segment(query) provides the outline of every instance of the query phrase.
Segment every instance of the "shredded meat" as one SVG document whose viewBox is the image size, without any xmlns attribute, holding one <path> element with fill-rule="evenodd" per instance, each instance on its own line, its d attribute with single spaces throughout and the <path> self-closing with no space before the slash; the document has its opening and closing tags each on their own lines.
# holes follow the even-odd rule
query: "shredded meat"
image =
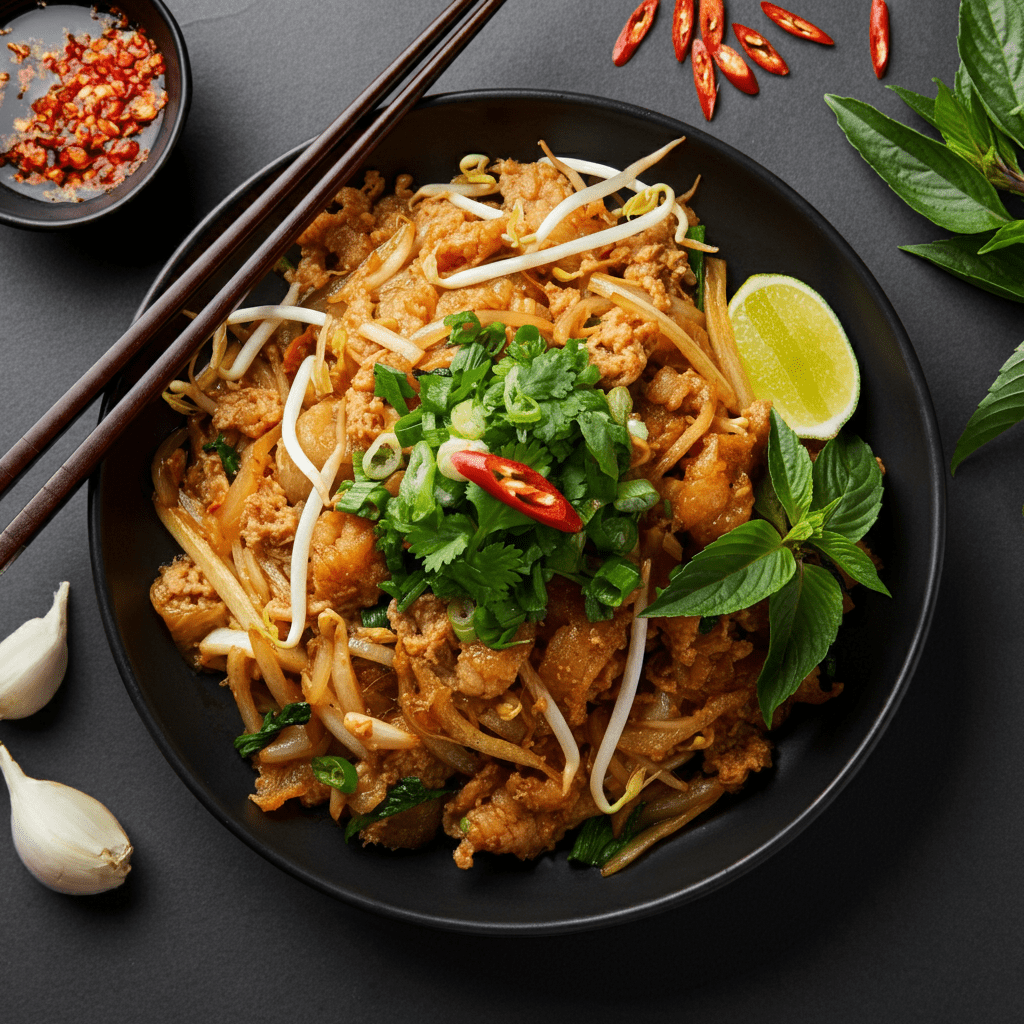
<svg viewBox="0 0 1024 1024">
<path fill-rule="evenodd" d="M 228 383 L 227 389 L 219 398 L 212 420 L 212 425 L 216 431 L 236 430 L 251 438 L 258 438 L 280 422 L 283 414 L 283 407 L 279 393 L 274 389 L 259 387 L 240 387 Z"/>
<path fill-rule="evenodd" d="M 293 540 L 298 523 L 299 510 L 288 503 L 287 496 L 275 477 L 269 475 L 262 478 L 255 493 L 245 499 L 240 524 L 240 535 L 250 547 L 280 546 Z"/>
<path fill-rule="evenodd" d="M 197 645 L 211 630 L 227 625 L 229 618 L 228 609 L 206 577 L 188 556 L 179 555 L 171 564 L 160 568 L 159 575 L 150 588 L 150 599 L 154 608 L 164 621 L 178 649 L 195 668 L 201 667 Z"/>
</svg>

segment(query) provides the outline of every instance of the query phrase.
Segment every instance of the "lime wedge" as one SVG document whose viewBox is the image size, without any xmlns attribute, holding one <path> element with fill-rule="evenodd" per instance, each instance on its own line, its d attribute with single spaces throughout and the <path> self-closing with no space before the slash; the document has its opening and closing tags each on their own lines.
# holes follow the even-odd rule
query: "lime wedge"
<svg viewBox="0 0 1024 1024">
<path fill-rule="evenodd" d="M 750 276 L 729 302 L 728 310 L 739 352 L 757 399 L 770 399 L 790 427 L 801 437 L 826 439 L 834 436 L 853 413 L 859 399 L 860 377 L 857 361 L 840 321 L 821 295 L 794 277 L 772 274 Z"/>
</svg>

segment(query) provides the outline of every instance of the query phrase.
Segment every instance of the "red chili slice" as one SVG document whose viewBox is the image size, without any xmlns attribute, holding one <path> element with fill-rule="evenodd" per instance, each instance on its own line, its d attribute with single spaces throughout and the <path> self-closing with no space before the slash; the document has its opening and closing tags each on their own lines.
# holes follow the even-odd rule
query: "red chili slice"
<svg viewBox="0 0 1024 1024">
<path fill-rule="evenodd" d="M 567 499 L 540 474 L 525 464 L 489 453 L 465 450 L 451 454 L 450 461 L 453 468 L 497 499 L 539 522 L 564 532 L 575 533 L 584 528 L 581 519 Z"/>
<path fill-rule="evenodd" d="M 631 58 L 637 47 L 648 32 L 652 24 L 659 5 L 660 0 L 643 0 L 626 22 L 613 48 L 613 63 L 617 66 L 622 66 Z"/>
<path fill-rule="evenodd" d="M 715 50 L 722 42 L 725 29 L 723 0 L 700 0 L 700 13 L 699 17 L 701 36 L 709 52 L 713 54 Z"/>
<path fill-rule="evenodd" d="M 737 51 L 725 44 L 720 44 L 712 53 L 713 59 L 728 80 L 741 91 L 749 95 L 758 94 L 759 88 L 755 75 Z"/>
<path fill-rule="evenodd" d="M 834 45 L 834 41 L 818 27 L 806 20 L 772 3 L 762 1 L 761 8 L 769 18 L 786 31 L 795 36 L 825 45 Z"/>
<path fill-rule="evenodd" d="M 692 42 L 691 52 L 694 80 L 702 110 L 707 121 L 712 119 L 717 93 L 713 62 L 703 41 L 696 37 Z"/>
<path fill-rule="evenodd" d="M 890 42 L 889 11 L 885 0 L 872 0 L 869 37 L 872 64 L 877 78 L 881 79 L 885 74 L 889 58 Z"/>
<path fill-rule="evenodd" d="M 764 70 L 777 75 L 785 75 L 789 73 L 788 66 L 769 41 L 759 33 L 745 26 L 733 22 L 732 27 L 737 38 L 747 55 Z"/>
<path fill-rule="evenodd" d="M 684 62 L 689 52 L 694 26 L 694 5 L 693 0 L 676 0 L 673 18 L 672 36 L 675 53 L 678 61 Z"/>
</svg>

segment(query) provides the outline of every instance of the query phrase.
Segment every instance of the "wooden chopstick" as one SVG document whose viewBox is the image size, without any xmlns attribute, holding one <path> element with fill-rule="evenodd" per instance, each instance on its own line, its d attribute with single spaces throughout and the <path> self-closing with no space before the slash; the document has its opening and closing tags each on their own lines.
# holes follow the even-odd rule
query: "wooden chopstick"
<svg viewBox="0 0 1024 1024">
<path fill-rule="evenodd" d="M 172 285 L 72 389 L 0 460 L 0 493 L 46 449 L 147 342 L 155 339 L 200 285 L 227 262 L 259 227 L 274 218 L 314 173 L 318 179 L 226 283 L 176 338 L 171 339 L 139 381 L 128 391 L 0 535 L 0 572 L 4 571 L 35 533 L 45 525 L 96 467 L 122 431 L 144 407 L 161 393 L 193 352 L 281 256 L 404 115 L 426 91 L 506 0 L 456 0 L 309 148 L 263 197 L 248 210 L 243 225 L 230 230 L 204 257 L 202 267 L 194 266 Z M 395 88 L 415 64 L 421 64 L 385 108 L 364 127 L 356 127 L 369 106 Z M 469 7 L 474 10 L 429 58 L 422 62 L 424 46 L 433 46 Z M 342 157 L 330 161 L 330 149 L 350 136 Z"/>
<path fill-rule="evenodd" d="M 245 216 L 232 224 L 204 254 L 203 266 L 175 281 L 124 334 L 0 460 L 0 495 L 4 492 L 41 453 L 46 450 L 169 319 L 184 308 L 202 281 L 214 275 L 276 210 L 294 194 L 297 186 L 320 168 L 322 178 L 325 158 L 361 118 L 367 115 L 430 50 L 468 8 L 480 0 L 456 0 L 376 78 L 252 205 Z"/>
</svg>

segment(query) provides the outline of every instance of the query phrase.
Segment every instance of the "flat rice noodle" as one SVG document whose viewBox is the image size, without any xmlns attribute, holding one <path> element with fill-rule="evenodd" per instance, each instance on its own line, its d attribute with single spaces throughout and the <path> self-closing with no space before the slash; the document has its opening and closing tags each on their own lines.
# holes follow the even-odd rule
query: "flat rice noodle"
<svg viewBox="0 0 1024 1024">
<path fill-rule="evenodd" d="M 302 692 L 298 686 L 286 678 L 274 652 L 274 648 L 259 630 L 250 628 L 249 637 L 255 659 L 267 686 L 275 700 L 282 708 L 288 704 L 303 701 Z"/>
<path fill-rule="evenodd" d="M 437 689 L 433 696 L 431 708 L 450 737 L 457 742 L 483 753 L 499 759 L 539 770 L 552 779 L 560 779 L 562 773 L 552 768 L 543 758 L 513 743 L 496 737 L 488 736 L 472 725 L 460 714 L 453 704 L 451 691 L 442 686 Z"/>
<path fill-rule="evenodd" d="M 281 437 L 281 426 L 277 425 L 248 446 L 242 453 L 239 471 L 230 486 L 223 502 L 215 514 L 225 541 L 230 546 L 239 535 L 241 518 L 244 508 L 245 500 L 256 492 L 270 458 L 270 452 Z"/>
<path fill-rule="evenodd" d="M 707 319 L 707 327 L 711 345 L 719 364 L 736 392 L 738 407 L 732 410 L 738 412 L 750 407 L 755 397 L 737 348 L 728 310 L 726 290 L 726 264 L 724 260 L 709 257 L 706 261 L 706 276 L 704 306 Z"/>
</svg>

